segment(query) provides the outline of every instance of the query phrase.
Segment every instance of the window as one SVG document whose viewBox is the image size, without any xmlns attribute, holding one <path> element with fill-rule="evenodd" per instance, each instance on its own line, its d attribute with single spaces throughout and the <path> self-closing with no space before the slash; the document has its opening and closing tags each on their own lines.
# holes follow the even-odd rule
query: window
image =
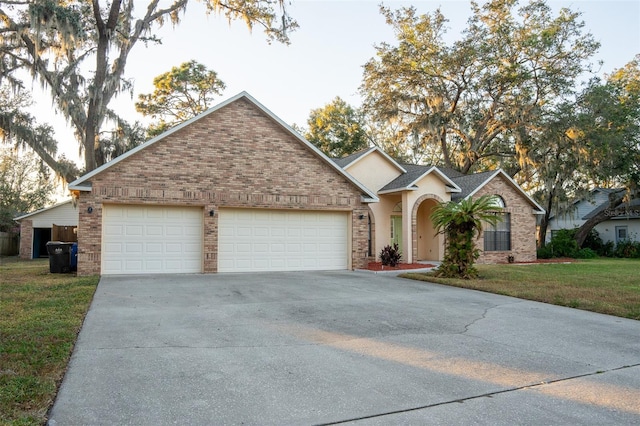
<svg viewBox="0 0 640 426">
<path fill-rule="evenodd" d="M 623 241 L 627 240 L 628 236 L 627 235 L 627 226 L 616 226 L 615 229 L 616 240 L 616 244 L 617 244 Z"/>
<path fill-rule="evenodd" d="M 510 213 L 505 212 L 496 213 L 501 219 L 494 225 L 487 223 L 484 224 L 484 251 L 507 251 L 511 250 L 511 232 Z M 502 208 L 506 206 L 503 198 L 496 195 L 496 206 Z"/>
</svg>

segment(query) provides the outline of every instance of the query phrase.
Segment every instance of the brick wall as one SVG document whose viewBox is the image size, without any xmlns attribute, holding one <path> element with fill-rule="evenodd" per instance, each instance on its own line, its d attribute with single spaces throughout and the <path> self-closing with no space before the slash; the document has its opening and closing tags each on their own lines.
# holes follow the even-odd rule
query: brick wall
<svg viewBox="0 0 640 426">
<path fill-rule="evenodd" d="M 28 219 L 20 220 L 20 236 L 19 257 L 22 259 L 32 259 L 33 253 L 33 224 L 32 220 Z"/>
<path fill-rule="evenodd" d="M 241 98 L 229 104 L 136 153 L 91 178 L 92 191 L 80 193 L 78 237 L 79 241 L 78 270 L 79 275 L 100 274 L 101 255 L 102 203 L 115 203 L 194 206 L 202 206 L 204 212 L 225 207 L 244 207 L 278 209 L 337 210 L 352 211 L 352 267 L 363 267 L 366 263 L 367 235 L 367 221 L 359 219 L 360 214 L 367 215 L 367 205 L 361 202 L 361 191 L 248 100 Z M 204 214 L 204 272 L 215 272 L 217 268 L 217 214 L 212 217 Z"/>
<path fill-rule="evenodd" d="M 479 197 L 486 194 L 493 195 L 499 195 L 504 199 L 506 207 L 504 211 L 510 213 L 511 223 L 511 251 L 493 251 L 483 252 L 484 241 L 482 234 L 476 243 L 481 252 L 478 263 L 506 263 L 508 260 L 508 256 L 513 256 L 515 262 L 526 262 L 536 260 L 536 215 L 533 214 L 533 206 L 515 189 L 511 186 L 503 176 L 499 175 L 483 187 L 474 197 Z"/>
</svg>

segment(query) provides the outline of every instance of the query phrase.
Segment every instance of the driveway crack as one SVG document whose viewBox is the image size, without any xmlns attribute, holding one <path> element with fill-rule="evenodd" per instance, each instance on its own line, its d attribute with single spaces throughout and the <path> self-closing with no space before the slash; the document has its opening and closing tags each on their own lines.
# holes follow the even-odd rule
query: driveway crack
<svg viewBox="0 0 640 426">
<path fill-rule="evenodd" d="M 524 303 L 521 301 L 515 301 L 517 302 L 503 303 L 485 308 L 481 315 L 472 321 L 468 323 L 464 326 L 464 331 L 457 334 L 464 334 L 468 332 L 471 327 L 480 321 L 485 319 L 490 311 L 507 305 L 511 305 L 515 304 Z"/>
</svg>

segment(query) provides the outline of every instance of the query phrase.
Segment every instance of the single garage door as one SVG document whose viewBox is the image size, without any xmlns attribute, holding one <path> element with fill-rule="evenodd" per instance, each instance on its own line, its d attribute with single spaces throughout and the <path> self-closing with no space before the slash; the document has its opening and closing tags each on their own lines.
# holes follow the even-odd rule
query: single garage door
<svg viewBox="0 0 640 426">
<path fill-rule="evenodd" d="M 218 236 L 219 240 L 218 267 L 219 272 L 326 270 L 342 270 L 348 268 L 348 213 L 338 212 L 313 212 L 247 209 L 219 209 Z"/>
<path fill-rule="evenodd" d="M 202 219 L 204 214 L 202 208 L 153 206 L 115 205 L 103 205 L 102 274 L 189 273 L 202 273 L 203 224 Z"/>
</svg>

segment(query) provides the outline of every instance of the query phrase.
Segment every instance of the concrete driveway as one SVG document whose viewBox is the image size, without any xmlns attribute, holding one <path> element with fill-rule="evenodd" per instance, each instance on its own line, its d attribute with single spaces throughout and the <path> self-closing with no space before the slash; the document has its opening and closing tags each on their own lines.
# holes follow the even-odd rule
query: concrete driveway
<svg viewBox="0 0 640 426">
<path fill-rule="evenodd" d="M 404 424 L 441 424 L 445 425 L 498 424 L 640 424 L 640 322 L 484 293 L 405 280 L 394 276 L 344 272 L 103 277 L 81 332 L 69 368 L 50 416 L 50 425 L 181 424 L 295 425 L 349 423 L 361 425 Z"/>
</svg>

